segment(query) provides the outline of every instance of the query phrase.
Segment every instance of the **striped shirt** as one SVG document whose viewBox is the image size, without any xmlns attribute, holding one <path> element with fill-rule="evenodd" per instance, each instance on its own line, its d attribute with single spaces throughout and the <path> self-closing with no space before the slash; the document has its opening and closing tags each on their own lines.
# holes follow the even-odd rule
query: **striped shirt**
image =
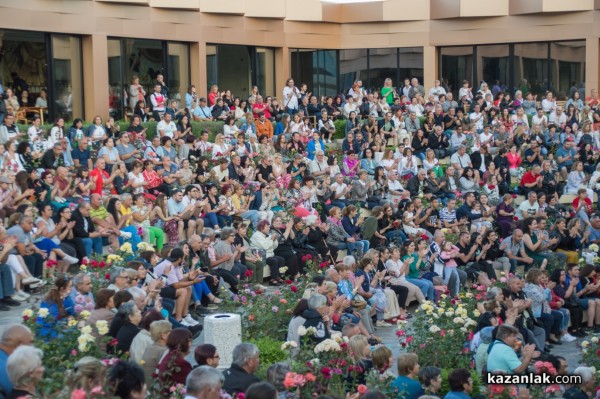
<svg viewBox="0 0 600 399">
<path fill-rule="evenodd" d="M 452 223 L 456 222 L 456 209 L 450 210 L 446 207 L 440 211 L 439 216 L 440 220 L 441 220 L 443 225 L 445 225 L 445 222 Z"/>
</svg>

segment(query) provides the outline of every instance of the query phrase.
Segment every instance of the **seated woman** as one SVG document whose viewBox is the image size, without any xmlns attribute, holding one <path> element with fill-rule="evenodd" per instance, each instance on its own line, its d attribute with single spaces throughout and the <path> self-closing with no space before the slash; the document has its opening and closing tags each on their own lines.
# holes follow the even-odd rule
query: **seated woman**
<svg viewBox="0 0 600 399">
<path fill-rule="evenodd" d="M 401 255 L 400 250 L 396 247 L 390 248 L 390 258 L 386 260 L 385 265 L 389 275 L 388 284 L 394 291 L 394 286 L 401 286 L 408 289 L 408 294 L 404 308 L 406 308 L 412 301 L 416 300 L 420 303 L 425 302 L 425 297 L 419 287 L 409 282 L 406 277 L 408 273 L 410 265 L 412 262 L 412 258 L 406 258 L 403 262 L 401 259 Z"/>
<path fill-rule="evenodd" d="M 404 243 L 402 249 L 403 261 L 409 260 L 410 262 L 406 280 L 410 283 L 416 285 L 427 299 L 431 301 L 435 301 L 435 292 L 433 282 L 421 277 L 428 267 L 427 261 L 429 253 L 429 249 L 425 240 L 421 239 L 417 239 L 415 242 L 409 241 Z"/>
<path fill-rule="evenodd" d="M 587 184 L 589 180 L 584 170 L 584 164 L 580 161 L 575 161 L 569 174 L 567 180 L 567 184 L 565 190 L 565 194 L 569 194 L 578 195 L 579 189 L 587 187 Z M 586 188 L 588 198 L 593 198 L 593 190 Z"/>
<path fill-rule="evenodd" d="M 58 335 L 58 331 L 65 327 L 59 327 L 59 324 L 63 324 L 67 317 L 76 315 L 75 308 L 75 304 L 70 295 L 73 287 L 71 279 L 65 275 L 60 275 L 55 278 L 54 285 L 49 291 L 40 305 L 40 309 L 47 308 L 49 317 L 42 318 L 38 317 L 37 323 L 42 326 L 38 331 L 41 336 L 45 338 L 56 338 Z"/>
<path fill-rule="evenodd" d="M 132 214 L 131 224 L 135 227 L 139 229 L 141 228 L 144 234 L 144 242 L 147 242 L 156 247 L 158 251 L 162 250 L 166 237 L 165 232 L 160 228 L 152 226 L 150 220 L 150 215 L 152 211 L 151 207 L 147 207 L 145 203 L 145 197 L 141 194 L 135 194 L 133 197 L 133 205 L 131 208 Z"/>
<path fill-rule="evenodd" d="M 343 209 L 342 213 L 343 217 L 341 221 L 344 229 L 346 233 L 355 239 L 355 244 L 362 243 L 363 247 L 361 254 L 366 253 L 369 249 L 370 245 L 369 241 L 361 239 L 361 224 L 365 221 L 363 216 L 357 218 L 358 210 L 356 206 L 352 205 L 348 205 Z"/>
<path fill-rule="evenodd" d="M 591 197 L 589 197 L 589 190 L 585 188 L 579 188 L 577 192 L 577 197 L 573 201 L 572 205 L 576 215 L 586 227 L 591 226 L 590 217 L 593 212 L 593 203 Z"/>
<path fill-rule="evenodd" d="M 132 210 L 131 206 L 133 202 L 131 194 L 123 194 L 120 199 L 114 197 L 109 200 L 106 209 L 113 218 L 118 229 L 122 232 L 131 234 L 130 240 L 134 252 L 137 252 L 137 245 L 143 240 L 138 233 L 138 229 L 133 225 L 131 224 L 133 220 L 132 215 Z M 124 239 L 122 234 L 119 238 L 119 244 L 123 244 Z"/>
<path fill-rule="evenodd" d="M 563 310 L 566 309 L 569 313 L 571 324 L 568 329 L 568 333 L 573 336 L 580 338 L 586 335 L 582 325 L 583 313 L 583 309 L 576 299 L 575 290 L 571 284 L 566 284 L 566 271 L 563 269 L 554 269 L 549 279 L 556 285 L 552 289 L 552 301 Z"/>
<path fill-rule="evenodd" d="M 73 256 L 77 253 L 74 247 L 66 243 L 60 242 L 67 238 L 72 229 L 65 228 L 68 224 L 61 223 L 58 227 L 52 218 L 53 214 L 52 207 L 48 204 L 39 206 L 40 216 L 36 219 L 35 223 L 38 229 L 36 235 L 37 237 L 35 241 L 36 246 L 50 254 L 50 250 L 58 255 L 63 257 L 63 262 L 59 262 L 58 272 L 62 273 L 66 272 L 70 264 L 75 264 L 80 261 Z"/>
<path fill-rule="evenodd" d="M 338 250 L 347 249 L 349 255 L 353 254 L 355 250 L 359 259 L 361 258 L 364 252 L 364 245 L 362 241 L 356 241 L 354 237 L 347 233 L 342 224 L 341 218 L 342 212 L 340 208 L 335 206 L 330 209 L 329 214 L 328 222 L 330 226 L 329 233 L 327 237 L 327 242 L 330 246 L 334 246 Z"/>
<path fill-rule="evenodd" d="M 362 297 L 366 299 L 373 308 L 375 308 L 377 320 L 376 325 L 378 327 L 387 327 L 392 325 L 384 321 L 384 316 L 388 311 L 388 307 L 386 294 L 383 288 L 379 285 L 385 274 L 384 272 L 375 272 L 373 263 L 371 259 L 365 256 L 358 264 L 355 274 L 355 278 L 360 279 L 362 278 L 362 283 L 359 292 Z M 396 301 L 396 308 L 398 308 L 397 299 L 395 295 L 390 296 Z"/>
<path fill-rule="evenodd" d="M 85 321 L 87 325 L 95 326 L 98 321 L 102 320 L 107 322 L 107 325 L 110 325 L 116 314 L 113 311 L 114 307 L 114 303 L 113 298 L 115 294 L 115 291 L 110 289 L 99 289 L 95 294 L 95 309 L 91 311 L 89 318 Z"/>
<path fill-rule="evenodd" d="M 168 350 L 159 363 L 157 367 L 158 380 L 160 384 L 162 392 L 169 392 L 169 388 L 178 384 L 184 384 L 188 375 L 192 370 L 191 364 L 184 358 L 189 354 L 192 340 L 192 334 L 189 330 L 182 328 L 176 328 L 171 331 L 167 339 L 166 345 Z"/>
<path fill-rule="evenodd" d="M 142 314 L 140 310 L 133 301 L 129 301 L 122 304 L 119 308 L 117 316 L 121 319 L 121 325 L 116 334 L 116 338 L 118 342 L 116 349 L 122 353 L 129 352 L 132 342 L 141 329 L 140 329 L 139 325 L 142 319 Z"/>
<path fill-rule="evenodd" d="M 293 235 L 292 244 L 294 251 L 298 253 L 299 258 L 303 268 L 306 268 L 307 261 L 304 261 L 305 256 L 310 255 L 311 259 L 315 262 L 319 259 L 319 254 L 314 247 L 308 244 L 308 235 L 310 231 L 309 227 L 305 225 L 303 218 L 298 217 L 294 217 L 292 231 Z"/>
<path fill-rule="evenodd" d="M 279 246 L 278 236 L 270 234 L 270 226 L 269 222 L 265 220 L 261 220 L 257 225 L 257 229 L 253 234 L 250 241 L 250 248 L 258 254 L 262 254 L 262 258 L 266 260 L 266 264 L 270 267 L 270 284 L 274 286 L 278 286 L 284 283 L 280 276 L 279 271 L 285 264 L 285 259 L 274 254 L 274 250 Z"/>
</svg>

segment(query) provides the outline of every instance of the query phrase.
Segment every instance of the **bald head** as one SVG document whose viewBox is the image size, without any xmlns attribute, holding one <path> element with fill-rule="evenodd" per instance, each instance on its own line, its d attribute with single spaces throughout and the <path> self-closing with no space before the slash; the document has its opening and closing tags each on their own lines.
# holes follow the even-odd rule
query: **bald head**
<svg viewBox="0 0 600 399">
<path fill-rule="evenodd" d="M 0 341 L 0 349 L 4 350 L 9 355 L 18 347 L 22 345 L 32 345 L 34 337 L 30 329 L 23 325 L 19 324 L 15 324 L 7 327 L 2 334 Z"/>
<path fill-rule="evenodd" d="M 102 197 L 100 194 L 94 193 L 90 195 L 90 204 L 95 208 L 99 207 L 102 203 Z"/>
</svg>

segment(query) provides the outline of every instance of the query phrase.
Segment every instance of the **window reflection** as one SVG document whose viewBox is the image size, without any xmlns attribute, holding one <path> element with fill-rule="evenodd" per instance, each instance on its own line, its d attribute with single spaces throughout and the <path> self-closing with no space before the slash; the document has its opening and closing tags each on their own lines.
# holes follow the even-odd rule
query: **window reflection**
<svg viewBox="0 0 600 399">
<path fill-rule="evenodd" d="M 478 64 L 477 75 L 479 80 L 478 85 L 482 80 L 487 83 L 490 90 L 494 88 L 498 91 L 498 88 L 503 91 L 509 90 L 509 45 L 490 45 L 488 46 L 477 46 L 477 66 Z"/>
<path fill-rule="evenodd" d="M 383 86 L 385 79 L 391 78 L 396 87 L 400 87 L 401 82 L 397 82 L 398 78 L 398 49 L 394 48 L 388 49 L 370 49 L 369 54 L 369 65 L 370 69 L 369 78 L 369 83 L 371 90 L 380 90 Z"/>
<path fill-rule="evenodd" d="M 473 82 L 473 46 L 466 46 L 464 47 L 445 47 L 440 49 L 440 75 L 446 82 L 449 89 L 453 94 L 454 98 L 458 100 L 458 93 L 464 80 L 468 80 L 472 86 Z"/>
<path fill-rule="evenodd" d="M 184 98 L 190 81 L 189 56 L 189 47 L 187 44 L 175 43 L 168 43 L 168 80 L 171 96 L 173 98 L 180 100 Z"/>
<path fill-rule="evenodd" d="M 585 41 L 575 41 L 573 42 L 562 42 L 552 43 L 550 52 L 551 56 L 552 85 L 556 96 L 562 100 L 572 97 L 574 92 L 579 92 L 580 98 L 585 98 Z"/>
<path fill-rule="evenodd" d="M 54 62 L 53 86 L 55 94 L 55 116 L 61 116 L 67 120 L 71 120 L 75 117 L 83 116 L 83 104 L 81 95 L 83 88 L 82 80 L 81 49 L 81 45 L 80 38 L 72 36 L 52 35 L 52 51 Z"/>
<path fill-rule="evenodd" d="M 353 85 L 354 81 L 359 80 L 363 81 L 363 87 L 368 88 L 369 83 L 368 78 L 369 80 L 367 65 L 367 49 L 351 49 L 349 50 L 340 50 L 340 89 L 346 93 Z"/>
<path fill-rule="evenodd" d="M 409 47 L 407 48 L 399 48 L 399 55 L 400 59 L 399 68 L 399 76 L 402 81 L 406 78 L 417 78 L 422 85 L 423 83 L 423 47 Z M 400 86 L 401 82 L 398 82 L 397 86 Z"/>
<path fill-rule="evenodd" d="M 522 91 L 524 98 L 529 92 L 541 99 L 548 86 L 548 43 L 523 43 L 514 45 L 515 79 L 515 84 L 518 89 Z"/>
</svg>

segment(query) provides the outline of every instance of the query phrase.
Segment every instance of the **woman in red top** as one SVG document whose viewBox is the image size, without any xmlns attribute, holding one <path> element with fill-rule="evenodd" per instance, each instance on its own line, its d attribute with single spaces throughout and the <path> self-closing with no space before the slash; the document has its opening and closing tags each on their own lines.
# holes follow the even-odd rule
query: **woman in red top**
<svg viewBox="0 0 600 399">
<path fill-rule="evenodd" d="M 509 171 L 512 177 L 513 176 L 517 176 L 518 174 L 518 169 L 522 162 L 522 158 L 518 152 L 517 147 L 516 145 L 511 145 L 510 150 L 506 155 L 506 157 L 509 163 Z"/>
<path fill-rule="evenodd" d="M 588 196 L 587 189 L 585 188 L 580 188 L 577 192 L 577 197 L 573 201 L 572 205 L 577 217 L 584 223 L 588 226 L 590 226 L 590 222 L 589 217 L 593 212 L 593 205 L 591 200 Z"/>
<path fill-rule="evenodd" d="M 218 86 L 216 85 L 212 85 L 209 93 L 208 94 L 208 101 L 209 107 L 211 107 L 215 105 L 217 98 L 220 98 L 221 96 L 218 90 Z"/>
<path fill-rule="evenodd" d="M 156 191 L 164 193 L 169 196 L 169 187 L 164 183 L 162 178 L 154 169 L 154 163 L 150 160 L 145 160 L 144 163 L 144 170 L 142 174 L 144 178 L 148 183 L 145 189 L 150 193 L 154 195 Z"/>
<path fill-rule="evenodd" d="M 188 329 L 182 328 L 176 328 L 170 333 L 166 343 L 168 351 L 161 359 L 157 367 L 157 376 L 160 382 L 161 390 L 169 396 L 170 394 L 169 389 L 177 384 L 181 384 L 185 385 L 186 379 L 188 375 L 192 370 L 192 365 L 184 358 L 189 354 L 192 338 L 192 334 Z"/>
</svg>

